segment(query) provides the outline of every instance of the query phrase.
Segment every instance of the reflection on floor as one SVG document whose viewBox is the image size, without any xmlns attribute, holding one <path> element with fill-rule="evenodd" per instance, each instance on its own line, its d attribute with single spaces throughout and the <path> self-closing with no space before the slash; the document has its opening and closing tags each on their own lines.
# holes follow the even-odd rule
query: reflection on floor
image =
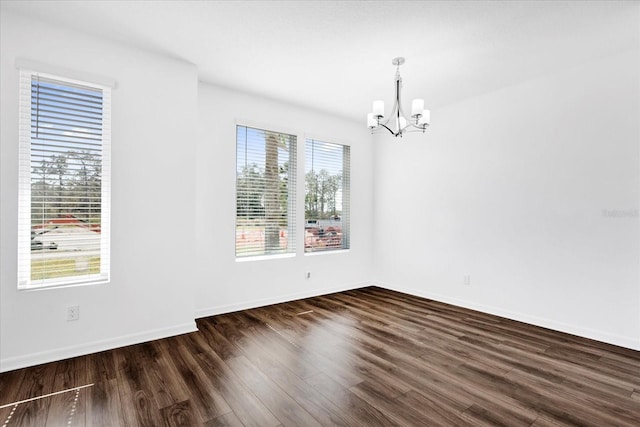
<svg viewBox="0 0 640 427">
<path fill-rule="evenodd" d="M 0 374 L 0 427 L 27 426 L 41 427 L 80 426 L 266 426 L 490 426 L 637 426 L 640 418 L 640 352 L 569 335 L 401 293 L 370 287 L 204 318 L 197 320 L 197 332 L 64 360 Z"/>
<path fill-rule="evenodd" d="M 38 426 L 86 426 L 85 413 L 86 389 L 94 384 L 90 384 L 79 387 L 60 391 L 20 401 L 13 402 L 0 406 L 0 418 L 3 422 L 2 427 L 29 425 Z"/>
</svg>

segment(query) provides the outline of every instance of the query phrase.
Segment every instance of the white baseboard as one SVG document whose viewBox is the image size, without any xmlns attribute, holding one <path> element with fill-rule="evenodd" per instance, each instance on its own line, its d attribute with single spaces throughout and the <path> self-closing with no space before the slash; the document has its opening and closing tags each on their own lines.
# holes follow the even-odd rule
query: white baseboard
<svg viewBox="0 0 640 427">
<path fill-rule="evenodd" d="M 196 310 L 196 318 L 200 318 L 239 311 L 297 300 L 316 296 L 323 295 L 371 286 L 373 282 L 361 282 L 355 284 L 343 285 L 335 287 L 295 293 L 249 301 L 245 301 L 237 303 L 210 307 Z"/>
<path fill-rule="evenodd" d="M 514 312 L 497 307 L 485 305 L 422 290 L 380 282 L 371 281 L 322 289 L 313 290 L 254 300 L 200 309 L 196 311 L 196 318 L 200 318 L 302 299 L 370 286 L 374 286 L 454 305 L 550 329 L 575 335 L 635 350 L 640 350 L 640 340 L 533 316 L 523 313 Z M 193 321 L 166 328 L 162 328 L 105 340 L 95 341 L 80 345 L 61 348 L 17 357 L 0 359 L 0 372 L 8 371 L 112 349 L 197 331 L 197 324 Z"/>
<path fill-rule="evenodd" d="M 586 338 L 635 350 L 640 350 L 640 340 L 629 337 L 613 334 L 606 332 L 578 326 L 526 314 L 503 309 L 499 307 L 490 306 L 426 291 L 379 282 L 372 282 L 373 286 L 404 293 L 449 304 L 478 311 L 537 326 Z"/>
<path fill-rule="evenodd" d="M 197 327 L 194 321 L 166 328 L 157 329 L 110 339 L 91 342 L 79 345 L 49 350 L 42 352 L 15 357 L 0 359 L 0 372 L 3 372 L 84 355 L 154 340 L 197 331 Z M 204 317 L 285 302 L 321 295 L 361 288 L 372 285 L 368 282 L 362 282 L 334 287 L 278 296 L 233 304 L 212 307 L 196 311 L 196 318 Z"/>
<path fill-rule="evenodd" d="M 61 348 L 10 358 L 0 360 L 0 372 L 4 372 L 12 370 L 51 362 L 117 348 L 178 335 L 193 332 L 198 330 L 194 320 L 190 322 L 165 328 L 156 329 L 139 333 L 127 335 L 111 339 L 96 341 L 74 346 Z"/>
</svg>

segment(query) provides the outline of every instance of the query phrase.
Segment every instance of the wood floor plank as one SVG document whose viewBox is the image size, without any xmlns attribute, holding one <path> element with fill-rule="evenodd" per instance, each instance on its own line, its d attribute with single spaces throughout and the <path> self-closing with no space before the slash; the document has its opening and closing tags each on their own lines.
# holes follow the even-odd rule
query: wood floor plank
<svg viewBox="0 0 640 427">
<path fill-rule="evenodd" d="M 348 389 L 344 388 L 343 386 L 326 375 L 322 373 L 306 379 L 306 382 L 310 384 L 324 396 L 341 409 L 343 416 L 351 421 L 350 425 L 361 426 L 359 425 L 374 426 L 399 426 L 400 424 L 388 417 L 379 410 L 362 399 Z"/>
<path fill-rule="evenodd" d="M 188 401 L 190 393 L 178 380 L 180 374 L 173 364 L 169 363 L 161 346 L 156 343 L 149 343 L 142 348 L 144 359 L 144 369 L 147 385 L 154 396 L 158 408 L 165 408 L 183 402 Z"/>
<path fill-rule="evenodd" d="M 380 386 L 388 390 L 388 397 L 394 398 L 409 391 L 408 387 L 400 382 L 396 381 L 394 374 L 388 372 L 376 364 L 369 363 L 365 357 L 353 355 L 353 348 L 346 344 L 352 340 L 353 330 L 335 322 L 330 330 L 305 328 L 306 321 L 313 321 L 317 317 L 311 314 L 305 318 L 284 318 L 280 322 L 288 325 L 289 335 L 289 341 L 304 343 L 303 347 L 314 353 L 329 359 L 336 359 L 337 354 L 350 371 L 358 374 L 357 382 L 367 380 L 380 383 Z M 318 345 L 307 344 L 304 335 L 299 335 L 301 330 L 304 334 L 312 333 Z M 345 337 L 341 332 L 349 330 L 349 335 Z"/>
<path fill-rule="evenodd" d="M 433 395 L 427 396 L 415 391 L 410 391 L 397 399 L 403 406 L 417 409 L 423 419 L 423 424 L 431 426 L 461 426 L 469 424 L 462 419 L 462 414 L 454 410 L 445 400 L 439 399 L 434 399 Z"/>
<path fill-rule="evenodd" d="M 9 407 L 0 408 L 0 426 L 9 425 L 9 421 L 10 422 L 14 412 L 15 411 L 14 406 L 7 406 Z"/>
<path fill-rule="evenodd" d="M 365 381 L 348 389 L 352 392 L 373 407 L 379 410 L 389 418 L 402 425 L 409 425 L 413 426 L 424 425 L 429 425 L 435 421 L 429 413 L 423 411 L 424 408 L 414 406 L 410 400 L 397 399 L 389 400 L 385 395 L 381 394 L 376 386 L 372 385 Z M 456 424 L 454 421 L 458 416 L 457 412 L 449 411 L 451 424 L 448 425 L 461 425 L 460 421 Z"/>
<path fill-rule="evenodd" d="M 82 356 L 80 357 L 67 359 L 57 362 L 54 382 L 52 386 L 52 390 L 55 391 L 70 389 L 88 384 L 87 377 L 87 356 Z"/>
<path fill-rule="evenodd" d="M 190 401 L 192 406 L 197 410 L 200 415 L 200 422 L 204 422 L 226 413 L 231 412 L 231 409 L 222 395 L 213 387 L 208 375 L 201 369 L 191 351 L 181 343 L 163 347 L 171 355 L 171 359 L 177 368 L 186 387 L 190 392 Z"/>
<path fill-rule="evenodd" d="M 22 379 L 20 386 L 15 396 L 11 401 L 17 401 L 42 396 L 58 390 L 54 390 L 55 375 L 57 370 L 57 362 L 55 362 L 36 366 L 26 370 L 25 374 Z"/>
<path fill-rule="evenodd" d="M 298 375 L 304 378 L 323 372 L 327 374 L 346 387 L 362 382 L 363 378 L 348 368 L 342 360 L 337 358 L 328 358 L 315 351 L 308 349 L 293 342 L 287 337 L 282 335 L 278 329 L 271 327 L 259 320 L 259 316 L 245 316 L 250 319 L 251 327 L 244 328 L 240 335 L 241 338 L 237 340 L 237 345 L 245 351 L 251 351 L 246 336 L 247 331 L 252 331 L 256 334 L 255 337 L 260 340 L 266 345 L 276 347 L 284 359 L 296 362 L 299 368 Z M 240 313 L 233 313 L 231 317 L 241 322 Z"/>
<path fill-rule="evenodd" d="M 370 363 L 364 358 L 355 356 L 345 347 L 340 345 L 343 340 L 331 341 L 331 337 L 324 335 L 320 341 L 324 344 L 320 346 L 304 347 L 308 349 L 307 354 L 313 354 L 314 364 L 318 366 L 326 373 L 331 376 L 336 376 L 341 381 L 345 378 L 348 382 L 348 386 L 357 384 L 365 380 L 376 384 L 388 397 L 393 399 L 409 390 L 408 386 L 396 380 L 392 373 L 388 373 L 385 369 L 381 369 L 378 365 Z M 290 344 L 300 347 L 296 342 L 298 338 L 298 334 L 290 333 L 285 341 Z M 273 340 L 268 335 L 259 333 L 253 337 L 258 339 L 262 338 L 263 347 L 267 340 Z M 299 373 L 300 377 L 308 376 L 308 370 Z M 294 329 L 293 323 L 288 323 L 290 331 Z M 280 334 L 280 330 L 271 326 L 272 330 Z M 335 362 L 340 359 L 340 364 Z M 283 342 L 284 347 L 288 345 Z"/>
<path fill-rule="evenodd" d="M 116 361 L 117 371 L 116 376 L 118 381 L 123 413 L 127 423 L 143 426 L 154 426 L 162 423 L 158 410 L 159 406 L 156 398 L 161 397 L 155 394 L 146 370 L 147 362 L 146 355 L 148 343 L 125 347 L 117 350 L 113 353 Z"/>
<path fill-rule="evenodd" d="M 621 399 L 611 400 L 606 397 L 603 398 L 600 393 L 592 393 L 589 389 L 586 393 L 579 389 L 571 388 L 561 384 L 551 384 L 529 374 L 517 371 L 511 371 L 506 378 L 515 380 L 518 384 L 526 386 L 538 391 L 550 401 L 552 396 L 556 402 L 567 401 L 567 405 L 575 405 L 581 407 L 584 414 L 590 414 L 592 419 L 601 419 L 603 423 L 622 425 L 635 425 L 639 419 L 638 414 L 639 409 L 637 405 L 627 399 Z"/>
<path fill-rule="evenodd" d="M 26 370 L 18 390 L 14 397 L 10 400 L 13 402 L 43 396 L 54 392 L 53 388 L 57 366 L 57 362 L 37 366 Z M 16 423 L 16 425 L 32 425 L 45 426 L 48 414 L 50 408 L 48 399 L 39 399 L 19 405 L 16 409 L 12 418 L 12 423 Z"/>
<path fill-rule="evenodd" d="M 476 426 L 482 426 L 493 427 L 502 426 L 506 427 L 517 426 L 531 426 L 536 417 L 532 420 L 528 417 L 516 412 L 514 413 L 508 413 L 503 410 L 496 411 L 487 409 L 477 404 L 473 404 L 472 406 L 464 411 L 461 416 L 469 424 Z"/>
<path fill-rule="evenodd" d="M 166 427 L 190 427 L 198 424 L 198 418 L 195 410 L 191 406 L 189 400 L 175 403 L 160 410 L 162 418 Z"/>
<path fill-rule="evenodd" d="M 392 372 L 397 382 L 401 380 L 412 385 L 416 389 L 424 392 L 428 390 L 448 399 L 452 407 L 463 410 L 469 406 L 475 401 L 485 402 L 486 391 L 471 389 L 464 383 L 458 385 L 455 379 L 441 374 L 431 368 L 434 364 L 434 358 L 430 357 L 418 362 L 404 351 L 397 351 L 392 347 L 384 346 L 384 351 L 379 354 L 375 351 L 370 351 L 368 355 L 359 349 L 353 350 L 363 359 L 375 359 L 375 363 Z M 369 346 L 366 343 L 367 337 L 358 335 L 358 346 L 365 350 Z M 517 402 L 509 401 L 509 397 L 503 397 L 505 407 L 518 407 Z M 452 365 L 446 362 L 442 362 L 439 367 L 445 370 L 450 370 L 458 364 Z M 422 375 L 415 377 L 415 372 L 422 369 Z M 428 371 L 423 370 L 426 362 Z M 423 353 L 427 348 L 422 348 Z M 527 411 L 521 407 L 521 411 Z"/>
<path fill-rule="evenodd" d="M 77 426 L 82 427 L 86 424 L 85 420 L 86 416 L 85 411 L 85 399 L 86 393 L 83 388 L 82 390 L 73 391 L 52 396 L 48 398 L 49 409 L 45 425 L 46 427 L 73 426 Z"/>
<path fill-rule="evenodd" d="M 244 425 L 236 415 L 233 411 L 232 413 L 225 414 L 215 418 L 215 419 L 211 420 L 204 424 L 204 427 L 244 427 Z"/>
<path fill-rule="evenodd" d="M 86 356 L 86 364 L 87 370 L 86 377 L 87 383 L 95 383 L 103 381 L 108 381 L 116 378 L 117 372 L 113 350 L 109 351 L 105 351 Z"/>
<path fill-rule="evenodd" d="M 568 425 L 574 425 L 576 424 L 572 424 L 562 423 L 546 416 L 542 414 L 535 420 L 533 424 L 530 425 L 533 427 L 564 427 Z"/>
<path fill-rule="evenodd" d="M 0 374 L 0 405 L 34 397 L 38 399 L 0 409 L 1 424 L 11 415 L 9 426 L 83 425 L 90 426 L 284 426 L 295 425 L 404 426 L 424 425 L 435 426 L 640 426 L 640 352 L 574 336 L 398 292 L 369 287 L 196 320 L 198 332 Z M 74 388 L 93 383 L 77 393 Z M 45 395 L 71 389 L 62 394 Z"/>
<path fill-rule="evenodd" d="M 222 334 L 215 328 L 215 319 L 211 318 L 206 318 L 198 320 L 197 324 L 202 336 L 206 341 L 208 345 L 222 360 L 226 360 L 230 358 L 237 357 L 241 355 L 240 351 Z"/>
<path fill-rule="evenodd" d="M 86 391 L 86 413 L 85 418 L 87 426 L 99 426 L 112 427 L 126 425 L 120 398 L 120 393 L 116 377 L 112 379 L 96 382 L 92 387 L 88 387 Z M 133 422 L 137 425 L 137 420 Z"/>
<path fill-rule="evenodd" d="M 259 370 L 267 375 L 271 380 L 292 398 L 304 409 L 323 425 L 348 425 L 348 423 L 340 414 L 340 409 L 313 388 L 308 385 L 300 376 L 296 375 L 296 366 L 284 363 L 277 352 L 265 351 L 260 352 L 252 352 L 245 355 Z"/>
<path fill-rule="evenodd" d="M 19 399 L 20 387 L 27 372 L 27 369 L 19 369 L 17 370 L 11 371 L 0 374 L 0 406 L 14 402 Z"/>
<path fill-rule="evenodd" d="M 281 423 L 248 388 L 244 386 L 241 380 L 215 352 L 208 351 L 206 342 L 203 338 L 199 338 L 197 334 L 190 334 L 184 338 L 190 341 L 196 361 L 203 371 L 208 372 L 211 384 L 223 397 L 229 406 L 245 426 L 276 426 Z M 223 415 L 215 418 L 222 420 L 228 419 Z"/>
<path fill-rule="evenodd" d="M 48 412 L 48 407 L 47 402 L 41 401 L 34 401 L 18 405 L 12 415 L 9 426 L 14 425 L 18 426 L 37 427 L 41 427 L 45 426 Z"/>
<path fill-rule="evenodd" d="M 196 357 L 202 368 L 212 372 L 212 383 L 220 392 L 244 426 L 275 426 L 280 425 L 280 422 L 255 395 L 244 385 L 239 377 L 222 361 L 216 358 L 215 354 L 208 354 L 200 353 Z M 220 416 L 223 418 L 217 417 L 223 420 L 227 418 Z"/>
<path fill-rule="evenodd" d="M 422 375 L 416 377 L 415 373 L 424 362 L 392 348 L 385 346 L 374 341 L 369 341 L 367 336 L 363 334 L 356 334 L 357 340 L 355 345 L 346 344 L 350 347 L 335 354 L 342 354 L 346 352 L 352 353 L 357 358 L 367 362 L 368 364 L 377 366 L 382 370 L 390 374 L 393 378 L 392 383 L 399 383 L 406 387 L 421 389 L 421 387 L 429 387 L 435 390 L 439 388 L 435 385 L 439 382 L 444 383 L 450 381 L 448 379 Z M 455 397 L 462 400 L 457 405 L 461 410 L 471 405 L 471 400 L 466 401 L 458 392 Z M 458 365 L 450 365 L 445 362 L 442 363 L 448 368 Z M 433 360 L 429 360 L 429 364 L 433 366 Z M 382 391 L 385 389 L 379 387 Z M 389 393 L 385 394 L 389 397 Z"/>
<path fill-rule="evenodd" d="M 240 356 L 226 362 L 248 389 L 252 391 L 277 418 L 284 426 L 319 426 L 321 425 L 310 413 L 305 410 L 290 396 L 273 382 L 270 378 L 258 369 L 244 356 Z"/>
</svg>

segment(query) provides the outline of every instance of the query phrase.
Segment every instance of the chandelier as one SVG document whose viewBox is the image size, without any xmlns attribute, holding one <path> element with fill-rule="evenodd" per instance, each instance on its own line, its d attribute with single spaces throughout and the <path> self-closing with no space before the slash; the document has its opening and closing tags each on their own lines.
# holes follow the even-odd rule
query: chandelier
<svg viewBox="0 0 640 427">
<path fill-rule="evenodd" d="M 372 133 L 384 129 L 390 132 L 395 137 L 402 137 L 404 133 L 421 131 L 423 134 L 430 123 L 430 110 L 424 109 L 424 99 L 416 99 L 412 100 L 411 116 L 407 117 L 402 109 L 401 96 L 402 79 L 399 71 L 400 65 L 404 64 L 405 58 L 401 57 L 397 57 L 392 60 L 392 64 L 397 66 L 395 78 L 395 98 L 393 107 L 389 116 L 385 121 L 384 106 L 384 101 L 380 100 L 373 101 L 373 112 L 367 114 L 367 124 Z"/>
</svg>

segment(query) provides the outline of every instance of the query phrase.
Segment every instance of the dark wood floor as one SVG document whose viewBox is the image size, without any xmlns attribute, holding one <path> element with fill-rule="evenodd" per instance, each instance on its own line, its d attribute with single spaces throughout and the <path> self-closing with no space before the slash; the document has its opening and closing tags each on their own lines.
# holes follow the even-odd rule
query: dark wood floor
<svg viewBox="0 0 640 427">
<path fill-rule="evenodd" d="M 200 332 L 0 374 L 0 405 L 70 389 L 70 391 L 0 409 L 0 426 L 103 426 L 175 426 L 307 426 L 330 425 L 368 426 L 535 425 L 640 426 L 640 352 L 617 347 L 407 295 L 376 288 L 367 288 L 197 320 Z"/>
</svg>

